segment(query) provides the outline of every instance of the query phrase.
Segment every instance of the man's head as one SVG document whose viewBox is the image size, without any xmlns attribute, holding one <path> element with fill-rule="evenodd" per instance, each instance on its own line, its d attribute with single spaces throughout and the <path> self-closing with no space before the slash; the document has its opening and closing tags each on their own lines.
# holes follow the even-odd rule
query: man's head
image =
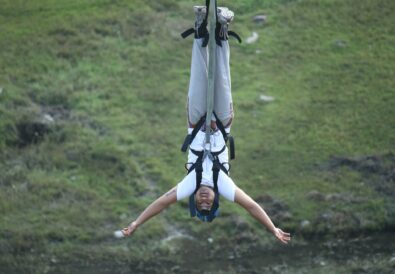
<svg viewBox="0 0 395 274">
<path fill-rule="evenodd" d="M 196 193 L 191 195 L 189 201 L 189 205 L 191 217 L 197 217 L 201 220 L 205 222 L 212 222 L 214 218 L 218 216 L 219 212 L 219 195 L 214 190 L 209 187 L 205 186 L 200 186 Z"/>
<path fill-rule="evenodd" d="M 195 195 L 195 201 L 197 210 L 201 212 L 205 212 L 210 211 L 213 205 L 215 197 L 215 193 L 213 189 L 207 186 L 203 185 L 201 185 L 199 189 L 197 191 Z"/>
</svg>

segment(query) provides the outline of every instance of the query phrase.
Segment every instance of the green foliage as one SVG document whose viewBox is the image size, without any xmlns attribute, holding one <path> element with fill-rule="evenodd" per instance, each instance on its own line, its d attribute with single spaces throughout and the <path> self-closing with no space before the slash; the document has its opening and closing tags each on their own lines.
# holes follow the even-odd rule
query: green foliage
<svg viewBox="0 0 395 274">
<path fill-rule="evenodd" d="M 0 254 L 55 254 L 66 257 L 67 251 L 78 253 L 73 247 L 100 250 L 92 256 L 98 257 L 113 254 L 126 257 L 124 251 L 136 248 L 123 243 L 121 248 L 114 250 L 110 232 L 128 224 L 156 197 L 176 184 L 184 175 L 183 164 L 186 156 L 178 152 L 185 133 L 185 106 L 190 64 L 190 40 L 181 40 L 179 33 L 193 25 L 193 1 L 90 0 L 76 1 L 5 1 L 0 5 L 0 182 Z M 231 27 L 245 39 L 254 31 L 260 35 L 256 43 L 239 45 L 231 41 L 232 86 L 236 119 L 232 131 L 236 137 L 237 157 L 233 164 L 232 175 L 236 183 L 255 199 L 267 194 L 283 203 L 291 215 L 286 219 L 277 224 L 299 233 L 301 220 L 311 220 L 312 226 L 303 233 L 338 233 L 359 230 L 377 230 L 394 225 L 393 200 L 376 189 L 381 180 L 379 175 L 371 176 L 349 167 L 329 167 L 332 157 L 380 156 L 392 153 L 395 133 L 394 58 L 393 16 L 395 5 L 391 0 L 335 1 L 248 0 L 228 1 L 219 4 L 233 9 L 236 15 Z M 133 240 L 141 246 L 148 246 L 132 258 L 144 260 L 144 254 L 155 250 L 172 253 L 170 248 L 157 243 L 173 230 L 219 239 L 223 243 L 232 242 L 242 231 L 246 241 L 267 242 L 267 232 L 241 209 L 230 203 L 222 203 L 222 217 L 209 227 L 193 221 L 187 216 L 186 203 L 180 203 L 141 229 Z M 341 193 L 339 200 L 315 200 L 306 197 L 313 189 L 325 197 Z M 250 18 L 261 13 L 268 15 L 268 21 L 262 25 L 254 23 Z M 323 215 L 333 216 L 331 229 L 320 219 Z M 267 104 L 260 99 L 261 94 L 273 96 L 275 100 Z M 49 116 L 53 121 L 44 123 L 42 131 L 33 126 L 43 125 L 43 119 Z"/>
</svg>

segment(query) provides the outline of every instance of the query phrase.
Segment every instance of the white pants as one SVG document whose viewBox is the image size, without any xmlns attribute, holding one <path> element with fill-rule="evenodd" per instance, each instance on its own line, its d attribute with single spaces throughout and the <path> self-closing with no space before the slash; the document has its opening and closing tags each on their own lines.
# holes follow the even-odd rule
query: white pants
<svg viewBox="0 0 395 274">
<path fill-rule="evenodd" d="M 206 101 L 208 85 L 208 47 L 202 47 L 201 45 L 204 39 L 194 39 L 192 51 L 191 71 L 188 95 L 188 102 L 187 106 L 188 110 L 188 119 L 189 127 L 193 127 L 207 111 L 207 103 Z M 231 123 L 234 115 L 233 111 L 231 89 L 231 82 L 229 60 L 230 54 L 228 41 L 222 41 L 222 47 L 216 46 L 216 62 L 215 77 L 214 100 L 214 110 L 218 117 L 218 118 L 223 124 L 225 128 L 230 128 Z"/>
</svg>

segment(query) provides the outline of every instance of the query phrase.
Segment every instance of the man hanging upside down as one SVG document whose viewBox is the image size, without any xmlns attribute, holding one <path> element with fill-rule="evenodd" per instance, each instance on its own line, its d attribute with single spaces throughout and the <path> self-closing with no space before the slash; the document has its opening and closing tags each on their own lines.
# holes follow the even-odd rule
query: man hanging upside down
<svg viewBox="0 0 395 274">
<path fill-rule="evenodd" d="M 228 150 L 226 143 L 234 115 L 232 106 L 231 83 L 229 61 L 228 25 L 233 19 L 233 12 L 226 8 L 222 7 L 217 8 L 216 43 L 216 60 L 214 98 L 214 114 L 211 121 L 211 129 L 206 129 L 205 125 L 207 88 L 208 88 L 207 57 L 208 53 L 207 46 L 207 14 L 205 6 L 195 6 L 196 22 L 193 31 L 195 37 L 192 50 L 191 72 L 188 95 L 188 132 L 189 136 L 186 140 L 189 147 L 187 168 L 189 173 L 181 182 L 152 203 L 127 227 L 122 230 L 124 236 L 131 236 L 138 227 L 170 205 L 189 196 L 190 215 L 206 222 L 210 222 L 218 215 L 219 195 L 230 201 L 235 202 L 244 208 L 257 220 L 262 224 L 280 241 L 286 244 L 290 239 L 290 234 L 283 231 L 275 226 L 263 208 L 233 182 L 228 175 L 230 167 L 228 160 Z M 211 130 L 210 143 L 210 152 L 208 156 L 204 153 L 206 142 L 206 130 Z"/>
</svg>

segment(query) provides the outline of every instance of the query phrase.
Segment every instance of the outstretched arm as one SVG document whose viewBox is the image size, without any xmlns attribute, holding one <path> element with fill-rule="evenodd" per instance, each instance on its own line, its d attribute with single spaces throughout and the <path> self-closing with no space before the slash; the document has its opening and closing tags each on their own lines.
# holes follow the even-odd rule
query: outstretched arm
<svg viewBox="0 0 395 274">
<path fill-rule="evenodd" d="M 125 236 L 129 236 L 133 234 L 136 229 L 142 224 L 159 213 L 173 203 L 177 202 L 177 186 L 176 186 L 150 204 L 139 216 L 136 220 L 132 222 L 129 226 L 123 229 L 122 231 Z"/>
<path fill-rule="evenodd" d="M 236 186 L 235 201 L 244 208 L 256 219 L 266 227 L 269 231 L 273 233 L 276 238 L 280 241 L 286 244 L 290 241 L 290 234 L 284 232 L 280 229 L 275 227 L 273 223 L 270 218 L 261 206 L 242 190 Z"/>
</svg>

